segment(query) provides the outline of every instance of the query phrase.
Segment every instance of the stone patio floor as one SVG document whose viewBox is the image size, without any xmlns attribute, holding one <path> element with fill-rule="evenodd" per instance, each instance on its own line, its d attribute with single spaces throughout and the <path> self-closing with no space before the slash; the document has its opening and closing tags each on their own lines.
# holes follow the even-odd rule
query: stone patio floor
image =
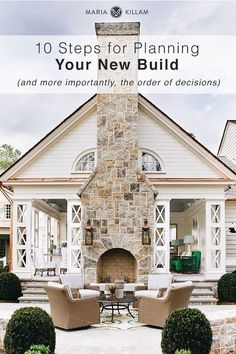
<svg viewBox="0 0 236 354">
<path fill-rule="evenodd" d="M 106 328 L 92 328 L 69 331 L 65 331 L 56 329 L 56 354 L 116 354 L 161 354 L 161 331 L 162 330 L 146 326 L 142 326 L 144 327 L 132 328 L 126 330 Z M 5 319 L 9 319 L 14 311 L 20 307 L 31 306 L 39 306 L 49 312 L 49 304 L 44 304 L 40 305 L 24 304 L 0 303 L 0 322 Z M 224 311 L 236 311 L 236 305 L 228 305 L 222 306 L 210 305 L 194 306 L 202 311 L 209 317 L 218 317 L 218 313 Z M 0 338 L 1 341 L 4 338 Z"/>
</svg>

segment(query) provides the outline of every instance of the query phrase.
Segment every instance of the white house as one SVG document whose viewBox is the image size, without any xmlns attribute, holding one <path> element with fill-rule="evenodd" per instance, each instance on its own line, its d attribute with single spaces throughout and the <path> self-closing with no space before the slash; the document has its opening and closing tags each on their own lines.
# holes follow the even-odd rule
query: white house
<svg viewBox="0 0 236 354">
<path fill-rule="evenodd" d="M 8 260 L 9 256 L 10 235 L 11 219 L 11 204 L 12 202 L 11 197 L 11 193 L 7 190 L 4 188 L 0 188 L 0 260 L 6 257 L 6 261 Z"/>
<path fill-rule="evenodd" d="M 68 272 L 83 272 L 86 281 L 99 281 L 124 276 L 131 281 L 144 281 L 150 272 L 170 272 L 170 240 L 176 238 L 183 239 L 188 235 L 194 235 L 194 243 L 190 245 L 192 249 L 201 250 L 201 275 L 208 280 L 218 279 L 226 270 L 227 259 L 230 255 L 226 250 L 229 234 L 225 229 L 233 220 L 224 213 L 231 210 L 226 202 L 225 191 L 235 184 L 236 176 L 233 168 L 214 155 L 141 94 L 99 94 L 92 97 L 62 122 L 23 156 L 10 168 L 1 175 L 2 185 L 13 188 L 13 228 L 11 240 L 13 248 L 11 257 L 13 271 L 21 277 L 31 277 L 34 270 L 34 248 L 43 248 L 45 254 L 49 253 L 51 243 L 60 244 L 67 240 Z M 135 23 L 125 25 L 116 23 L 97 26 L 97 35 L 111 35 L 113 30 L 118 35 L 128 34 L 137 36 L 140 27 Z M 150 227 L 151 245 L 142 243 L 142 228 L 146 218 Z M 89 228 L 89 220 L 93 229 L 93 242 L 88 246 L 85 241 Z M 182 253 L 187 244 L 182 246 Z"/>
<path fill-rule="evenodd" d="M 226 255 L 226 262 L 227 270 L 231 270 L 231 271 L 236 269 L 236 190 L 235 186 L 231 186 L 226 192 Z M 218 151 L 218 155 L 223 162 L 227 164 L 230 168 L 236 172 L 236 120 L 227 120 L 225 127 Z"/>
</svg>

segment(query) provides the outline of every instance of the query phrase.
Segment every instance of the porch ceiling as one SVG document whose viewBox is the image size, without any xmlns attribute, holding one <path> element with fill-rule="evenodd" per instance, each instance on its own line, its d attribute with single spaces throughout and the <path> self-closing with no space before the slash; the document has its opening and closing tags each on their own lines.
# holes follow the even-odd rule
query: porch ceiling
<svg viewBox="0 0 236 354">
<path fill-rule="evenodd" d="M 65 199 L 46 199 L 45 202 L 51 206 L 53 207 L 60 212 L 67 212 L 67 200 Z"/>
<path fill-rule="evenodd" d="M 170 212 L 182 212 L 191 206 L 197 199 L 172 199 L 170 202 Z"/>
</svg>

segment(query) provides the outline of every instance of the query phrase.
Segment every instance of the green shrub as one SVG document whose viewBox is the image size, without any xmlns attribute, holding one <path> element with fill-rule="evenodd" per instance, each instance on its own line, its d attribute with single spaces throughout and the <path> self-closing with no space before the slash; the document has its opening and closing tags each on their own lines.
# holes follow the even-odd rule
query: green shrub
<svg viewBox="0 0 236 354">
<path fill-rule="evenodd" d="M 184 349 L 190 350 L 192 354 L 209 354 L 212 342 L 212 333 L 209 321 L 201 311 L 197 309 L 191 309 L 186 308 L 177 310 L 171 313 L 167 320 L 164 328 L 162 332 L 162 339 L 161 344 L 162 350 L 164 354 L 174 354 L 179 348 Z"/>
<path fill-rule="evenodd" d="M 9 272 L 10 271 L 9 266 L 9 264 L 7 264 L 7 265 L 3 267 L 3 272 Z"/>
<path fill-rule="evenodd" d="M 180 350 L 176 350 L 175 354 L 191 354 L 191 351 L 190 350 L 182 349 Z"/>
<path fill-rule="evenodd" d="M 22 295 L 21 288 L 20 280 L 19 279 L 14 273 L 3 272 L 1 273 L 0 274 L 0 300 L 16 300 Z"/>
<path fill-rule="evenodd" d="M 32 345 L 29 350 L 26 351 L 25 354 L 49 354 L 49 347 L 44 345 Z"/>
<path fill-rule="evenodd" d="M 224 274 L 219 280 L 218 283 L 218 297 L 220 301 L 236 302 L 236 271 L 233 272 Z"/>
<path fill-rule="evenodd" d="M 31 346 L 36 344 L 48 346 L 50 350 L 49 353 L 53 354 L 55 349 L 55 331 L 53 323 L 51 317 L 43 309 L 36 307 L 24 307 L 26 308 L 21 308 L 15 311 L 7 325 L 6 332 L 4 339 L 4 347 L 7 354 L 24 354 Z"/>
</svg>

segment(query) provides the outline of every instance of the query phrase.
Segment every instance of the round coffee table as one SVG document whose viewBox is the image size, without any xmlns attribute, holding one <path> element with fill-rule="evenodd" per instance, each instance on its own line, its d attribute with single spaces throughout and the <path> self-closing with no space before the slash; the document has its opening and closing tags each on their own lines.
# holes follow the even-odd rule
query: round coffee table
<svg viewBox="0 0 236 354">
<path fill-rule="evenodd" d="M 101 296 L 97 298 L 98 302 L 101 306 L 101 309 L 100 314 L 102 313 L 104 309 L 112 310 L 111 311 L 111 320 L 112 324 L 114 322 L 113 317 L 114 319 L 114 311 L 117 310 L 119 314 L 120 312 L 118 311 L 125 309 L 127 309 L 129 315 L 133 318 L 134 318 L 133 314 L 130 311 L 130 304 L 137 300 L 137 298 L 133 296 L 126 296 L 122 298 L 106 298 L 103 296 Z"/>
</svg>

